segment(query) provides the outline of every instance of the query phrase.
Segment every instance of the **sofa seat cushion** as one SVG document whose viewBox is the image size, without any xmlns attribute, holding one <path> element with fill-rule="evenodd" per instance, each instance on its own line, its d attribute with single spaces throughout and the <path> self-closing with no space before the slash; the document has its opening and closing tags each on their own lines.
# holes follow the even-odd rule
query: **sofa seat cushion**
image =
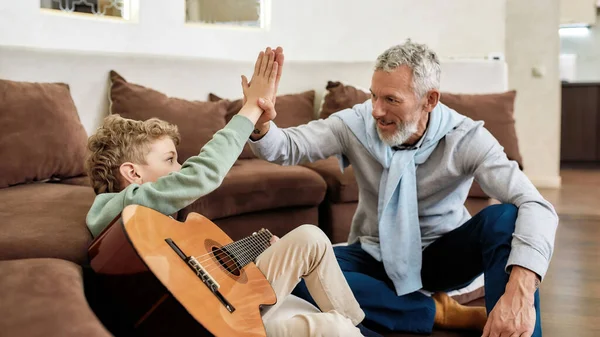
<svg viewBox="0 0 600 337">
<path fill-rule="evenodd" d="M 107 337 L 111 336 L 93 313 L 89 306 L 84 294 L 82 274 L 80 266 L 68 261 L 56 259 L 24 259 L 21 260 L 0 261 L 0 318 L 0 331 L 7 336 L 74 336 Z"/>
<path fill-rule="evenodd" d="M 49 257 L 65 259 L 79 264 L 87 260 L 87 249 L 91 240 L 91 236 L 85 222 L 86 215 L 95 197 L 93 190 L 89 187 L 67 185 L 52 183 L 34 183 L 0 189 L 0 255 L 0 260 Z"/>
<path fill-rule="evenodd" d="M 358 185 L 354 175 L 352 166 L 345 168 L 343 173 L 340 169 L 339 162 L 336 157 L 330 157 L 330 158 L 310 163 L 304 164 L 304 166 L 316 171 L 325 179 L 327 186 L 328 200 L 333 203 L 358 202 Z"/>
<path fill-rule="evenodd" d="M 211 193 L 203 197 L 179 212 L 179 219 L 185 219 L 190 212 L 200 213 L 210 219 L 218 219 L 248 213 L 288 207 L 305 206 L 317 206 L 323 201 L 326 191 L 326 184 L 319 174 L 307 168 L 300 166 L 282 166 L 257 159 L 244 159 L 237 162 L 225 178 L 221 186 Z"/>
<path fill-rule="evenodd" d="M 91 187 L 91 183 L 89 177 L 86 175 L 83 175 L 79 176 L 66 179 L 63 179 L 59 181 L 62 184 Z"/>
</svg>

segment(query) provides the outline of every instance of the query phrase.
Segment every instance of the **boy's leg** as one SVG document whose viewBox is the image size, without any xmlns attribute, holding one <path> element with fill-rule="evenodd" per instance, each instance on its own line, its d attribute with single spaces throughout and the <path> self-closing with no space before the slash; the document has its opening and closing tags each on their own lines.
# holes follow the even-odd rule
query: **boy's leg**
<svg viewBox="0 0 600 337">
<path fill-rule="evenodd" d="M 299 314 L 282 321 L 266 321 L 265 326 L 268 337 L 363 337 L 359 329 L 353 325 L 351 321 L 347 318 L 335 311 L 329 311 L 331 312 L 323 313 Z"/>
<path fill-rule="evenodd" d="M 318 227 L 310 225 L 304 225 L 295 229 L 280 239 L 256 259 L 256 264 L 270 282 L 277 296 L 278 303 L 269 309 L 263 316 L 263 320 L 268 321 L 270 316 L 290 293 L 302 278 L 306 281 L 307 286 L 317 305 L 323 312 L 316 315 L 294 318 L 280 325 L 310 331 L 313 326 L 330 329 L 328 321 L 338 321 L 336 325 L 340 331 L 347 331 L 351 328 L 358 331 L 354 326 L 363 320 L 364 314 L 347 284 L 335 258 L 329 239 Z M 320 318 L 325 322 L 314 325 Z M 345 325 L 339 322 L 343 318 L 347 321 Z M 299 328 L 297 324 L 310 324 Z"/>
</svg>

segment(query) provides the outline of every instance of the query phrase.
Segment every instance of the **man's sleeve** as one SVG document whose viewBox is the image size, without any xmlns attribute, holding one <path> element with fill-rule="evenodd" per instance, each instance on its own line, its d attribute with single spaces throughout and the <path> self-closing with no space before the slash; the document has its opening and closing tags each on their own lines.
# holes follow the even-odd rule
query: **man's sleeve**
<svg viewBox="0 0 600 337">
<path fill-rule="evenodd" d="M 304 125 L 282 129 L 278 128 L 274 122 L 271 122 L 269 131 L 258 141 L 248 141 L 253 152 L 262 159 L 282 165 L 296 165 L 307 162 L 313 162 L 317 160 L 326 158 L 343 153 L 344 133 L 346 128 L 342 120 L 338 118 L 330 118 L 312 121 Z"/>
<path fill-rule="evenodd" d="M 487 195 L 504 203 L 514 204 L 518 209 L 518 214 L 512 242 L 512 249 L 506 266 L 507 272 L 512 265 L 518 265 L 533 271 L 542 278 L 545 276 L 553 251 L 556 230 L 558 225 L 558 217 L 552 205 L 546 201 L 523 172 L 519 168 L 515 161 L 509 161 L 502 147 L 489 131 L 480 125 L 465 134 L 456 153 L 456 160 L 461 164 L 464 174 L 472 174 Z"/>
</svg>

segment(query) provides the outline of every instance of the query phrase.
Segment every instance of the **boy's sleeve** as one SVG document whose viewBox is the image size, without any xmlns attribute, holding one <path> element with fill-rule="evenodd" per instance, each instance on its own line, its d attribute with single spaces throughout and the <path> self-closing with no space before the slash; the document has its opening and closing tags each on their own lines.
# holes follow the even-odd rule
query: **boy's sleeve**
<svg viewBox="0 0 600 337">
<path fill-rule="evenodd" d="M 93 236 L 98 235 L 127 205 L 136 204 L 151 208 L 167 215 L 173 214 L 192 203 L 197 199 L 215 190 L 221 183 L 239 156 L 254 127 L 250 119 L 236 114 L 225 128 L 215 133 L 213 137 L 202 149 L 199 155 L 191 157 L 183 163 L 181 170 L 160 178 L 155 183 L 132 184 L 119 193 L 108 193 L 98 195 L 87 217 L 87 223 Z"/>
</svg>

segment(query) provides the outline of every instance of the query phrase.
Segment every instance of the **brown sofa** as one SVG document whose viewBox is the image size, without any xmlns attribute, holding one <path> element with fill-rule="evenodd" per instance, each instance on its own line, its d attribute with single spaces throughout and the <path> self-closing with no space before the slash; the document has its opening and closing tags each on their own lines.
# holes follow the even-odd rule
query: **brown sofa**
<svg viewBox="0 0 600 337">
<path fill-rule="evenodd" d="M 67 85 L 46 83 L 36 84 L 0 80 L 0 92 L 8 93 L 0 99 L 0 149 L 10 163 L 3 166 L 0 181 L 0 296 L 0 330 L 12 336 L 111 336 L 86 299 L 83 276 L 87 260 L 87 250 L 92 238 L 85 224 L 85 217 L 95 195 L 84 174 L 85 135 Z M 267 228 L 280 237 L 300 224 L 309 223 L 321 226 L 334 243 L 345 241 L 358 196 L 351 167 L 342 174 L 333 158 L 302 166 L 284 167 L 259 160 L 246 148 L 219 188 L 178 213 L 177 218 L 182 222 L 190 212 L 198 212 L 210 218 L 235 240 L 261 228 Z M 237 110 L 240 102 L 223 100 L 213 95 L 210 102 L 191 102 L 170 98 L 150 89 L 128 83 L 116 73 L 111 73 L 111 113 L 119 113 L 130 118 L 148 118 L 156 115 L 178 124 L 182 133 L 182 161 L 203 145 Z M 277 99 L 278 124 L 284 127 L 300 124 L 312 119 L 313 91 L 293 95 L 283 95 Z M 208 105 L 212 113 L 220 113 L 224 119 L 209 126 L 203 118 L 195 122 L 203 123 L 203 128 L 187 131 L 185 114 L 201 113 Z M 490 203 L 488 198 L 470 198 L 468 204 L 473 212 Z M 161 116 L 161 110 L 168 109 L 169 114 Z M 443 332 L 435 332 L 435 336 L 445 336 Z M 143 110 L 147 115 L 134 115 Z"/>
<path fill-rule="evenodd" d="M 85 217 L 96 195 L 84 173 L 86 133 L 81 124 L 67 85 L 52 83 L 37 84 L 0 80 L 0 92 L 6 93 L 0 100 L 0 149 L 7 159 L 0 175 L 0 266 L 0 314 L 0 330 L 12 336 L 107 336 L 111 335 L 95 314 L 85 296 L 83 276 L 87 262 L 87 249 L 93 239 L 85 223 Z M 198 212 L 213 220 L 235 240 L 261 228 L 268 228 L 276 235 L 282 236 L 294 228 L 305 223 L 318 224 L 318 208 L 326 194 L 326 183 L 319 174 L 305 167 L 283 167 L 254 158 L 241 158 L 233 167 L 219 188 L 178 213 L 177 218 L 182 221 L 191 212 Z M 193 131 L 204 140 L 197 143 L 195 150 L 190 150 L 189 144 L 197 139 L 186 139 L 185 121 L 178 123 L 183 137 L 183 156 L 188 150 L 197 152 L 216 130 L 225 125 L 225 115 L 228 103 L 203 103 L 222 106 L 222 121 L 209 125 Z M 144 104 L 154 105 L 157 99 L 171 99 L 136 85 L 137 93 L 145 97 Z M 134 93 L 124 91 L 126 83 L 122 81 L 123 85 L 112 92 L 112 109 L 119 107 L 119 93 L 134 97 Z M 179 111 L 179 113 L 203 113 L 205 109 L 200 111 Z M 312 96 L 299 98 L 313 102 L 314 92 Z M 127 116 L 126 106 L 120 112 Z M 145 110 L 143 104 L 135 110 Z"/>
</svg>

